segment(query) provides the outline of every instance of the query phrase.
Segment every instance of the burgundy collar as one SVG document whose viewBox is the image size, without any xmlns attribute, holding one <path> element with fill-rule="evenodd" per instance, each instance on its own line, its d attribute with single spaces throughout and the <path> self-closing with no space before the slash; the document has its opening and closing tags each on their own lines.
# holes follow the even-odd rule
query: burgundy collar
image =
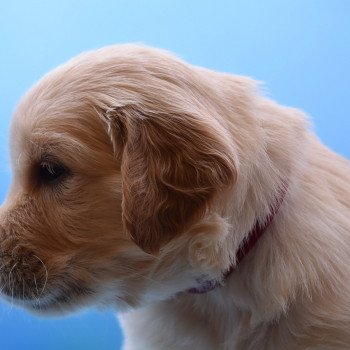
<svg viewBox="0 0 350 350">
<path fill-rule="evenodd" d="M 262 223 L 257 222 L 254 227 L 247 236 L 241 243 L 237 251 L 236 256 L 235 262 L 223 275 L 223 281 L 227 280 L 227 279 L 238 267 L 241 262 L 244 258 L 254 247 L 258 241 L 267 230 L 274 218 L 278 212 L 284 200 L 287 191 L 287 187 L 288 186 L 284 185 L 279 191 L 276 197 L 276 201 L 271 207 L 270 214 L 266 218 L 264 222 Z M 222 282 L 215 280 L 206 280 L 208 281 L 201 282 L 201 286 L 196 288 L 192 288 L 187 291 L 192 294 L 203 294 L 213 290 L 217 287 L 222 285 Z"/>
</svg>

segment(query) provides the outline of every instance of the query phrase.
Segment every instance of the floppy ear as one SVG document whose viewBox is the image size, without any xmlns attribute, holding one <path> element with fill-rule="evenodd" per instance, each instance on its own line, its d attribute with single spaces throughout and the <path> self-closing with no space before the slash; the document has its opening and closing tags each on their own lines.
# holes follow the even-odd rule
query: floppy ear
<svg viewBox="0 0 350 350">
<path fill-rule="evenodd" d="M 146 252 L 155 253 L 159 251 L 160 247 L 185 230 L 196 220 L 204 215 L 209 206 L 211 200 L 217 192 L 221 191 L 234 182 L 236 177 L 234 154 L 223 133 L 218 132 L 216 121 L 210 123 L 195 116 L 187 115 L 156 114 L 148 113 L 144 115 L 133 107 L 127 106 L 114 111 L 114 122 L 123 145 L 121 172 L 122 172 L 123 200 L 122 205 L 124 226 L 134 241 Z"/>
</svg>

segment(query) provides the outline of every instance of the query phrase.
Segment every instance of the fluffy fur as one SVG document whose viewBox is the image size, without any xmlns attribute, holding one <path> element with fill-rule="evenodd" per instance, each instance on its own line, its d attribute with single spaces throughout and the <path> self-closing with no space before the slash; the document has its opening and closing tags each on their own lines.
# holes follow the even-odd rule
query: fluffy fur
<svg viewBox="0 0 350 350">
<path fill-rule="evenodd" d="M 189 65 L 160 50 L 127 45 L 110 47 L 80 55 L 49 73 L 25 95 L 14 114 L 11 131 L 11 156 L 13 171 L 13 183 L 0 215 L 1 286 L 4 297 L 40 314 L 54 314 L 88 305 L 112 306 L 121 311 L 120 318 L 126 337 L 125 350 L 166 349 L 237 349 L 350 349 L 350 167 L 348 162 L 322 145 L 309 129 L 305 116 L 297 110 L 280 106 L 260 94 L 254 81 Z M 287 184 L 288 190 L 282 206 L 266 233 L 223 285 L 204 295 L 193 295 L 185 291 L 198 285 L 198 280 L 222 279 L 223 273 L 234 263 L 238 246 L 256 223 L 266 218 L 283 184 Z"/>
</svg>

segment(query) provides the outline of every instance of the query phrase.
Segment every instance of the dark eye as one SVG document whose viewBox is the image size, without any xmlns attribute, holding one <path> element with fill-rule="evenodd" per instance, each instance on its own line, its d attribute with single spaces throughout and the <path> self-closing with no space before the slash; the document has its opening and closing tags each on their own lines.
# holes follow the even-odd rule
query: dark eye
<svg viewBox="0 0 350 350">
<path fill-rule="evenodd" d="M 53 162 L 47 161 L 42 161 L 39 165 L 39 176 L 41 181 L 45 183 L 52 183 L 57 182 L 61 180 L 67 175 L 68 175 L 68 169 L 64 166 L 61 164 Z"/>
</svg>

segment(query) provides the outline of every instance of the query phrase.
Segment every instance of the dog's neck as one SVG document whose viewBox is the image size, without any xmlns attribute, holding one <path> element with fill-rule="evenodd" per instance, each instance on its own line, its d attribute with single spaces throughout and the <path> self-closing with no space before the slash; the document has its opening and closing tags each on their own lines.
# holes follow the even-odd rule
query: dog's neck
<svg viewBox="0 0 350 350">
<path fill-rule="evenodd" d="M 199 287 L 192 288 L 188 290 L 188 293 L 195 294 L 203 294 L 211 291 L 224 284 L 224 283 L 235 270 L 237 270 L 240 264 L 245 257 L 256 245 L 259 240 L 267 230 L 273 221 L 281 206 L 284 200 L 287 190 L 287 185 L 284 185 L 280 190 L 276 197 L 276 201 L 270 207 L 271 209 L 269 214 L 266 218 L 263 223 L 257 222 L 253 228 L 246 237 L 241 243 L 238 248 L 234 262 L 226 272 L 224 273 L 221 281 L 215 280 L 211 280 L 203 281 Z"/>
</svg>

